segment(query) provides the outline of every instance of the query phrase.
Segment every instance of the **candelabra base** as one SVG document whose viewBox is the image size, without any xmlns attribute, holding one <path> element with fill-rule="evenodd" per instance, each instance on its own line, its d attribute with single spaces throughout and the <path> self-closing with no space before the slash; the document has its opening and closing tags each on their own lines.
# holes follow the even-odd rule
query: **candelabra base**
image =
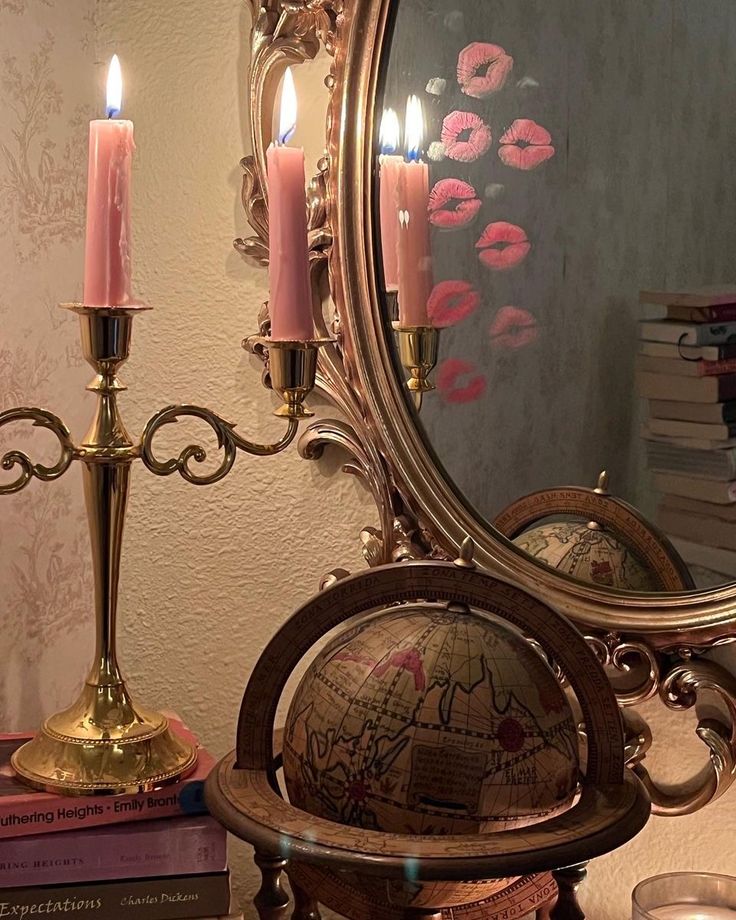
<svg viewBox="0 0 736 920">
<path fill-rule="evenodd" d="M 123 684 L 100 686 L 87 683 L 75 704 L 46 720 L 36 736 L 16 751 L 12 758 L 12 767 L 26 783 L 39 790 L 66 795 L 104 795 L 144 792 L 179 780 L 196 766 L 197 752 L 193 745 L 174 734 L 165 716 L 133 706 Z"/>
</svg>

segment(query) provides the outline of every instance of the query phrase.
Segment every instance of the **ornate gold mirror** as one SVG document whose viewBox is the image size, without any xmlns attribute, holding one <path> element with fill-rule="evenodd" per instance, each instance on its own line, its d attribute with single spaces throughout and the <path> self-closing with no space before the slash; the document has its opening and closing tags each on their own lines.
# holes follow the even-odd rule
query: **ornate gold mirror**
<svg viewBox="0 0 736 920">
<path fill-rule="evenodd" d="M 422 393 L 411 376 L 406 389 L 422 439 L 462 501 L 479 521 L 498 528 L 507 507 L 538 491 L 592 485 L 601 468 L 608 470 L 615 494 L 668 532 L 686 561 L 712 570 L 708 583 L 733 582 L 736 571 L 736 532 L 727 524 L 732 510 L 731 427 L 736 302 L 733 264 L 736 173 L 728 153 L 736 138 L 736 122 L 724 115 L 726 90 L 736 71 L 736 35 L 730 4 L 570 2 L 402 2 L 391 5 L 381 48 L 374 116 L 374 249 L 383 315 L 399 325 L 386 331 L 400 378 L 420 373 Z M 559 531 L 536 532 L 537 558 L 559 561 Z M 662 587 L 635 570 L 614 582 L 623 589 L 650 590 Z M 576 541 L 577 556 L 587 552 L 584 539 Z M 415 353 L 417 339 L 424 338 L 424 355 Z"/>
<path fill-rule="evenodd" d="M 656 696 L 671 710 L 691 709 L 705 700 L 717 703 L 716 722 L 700 720 L 697 734 L 708 747 L 709 760 L 694 781 L 666 790 L 647 777 L 657 813 L 689 813 L 721 795 L 736 778 L 736 682 L 727 668 L 710 660 L 713 648 L 735 640 L 736 584 L 693 590 L 694 577 L 656 525 L 639 455 L 635 363 L 639 290 L 729 281 L 729 183 L 736 180 L 727 160 L 732 119 L 715 115 L 733 60 L 727 35 L 736 36 L 736 13 L 724 2 L 708 2 L 708 13 L 690 4 L 648 3 L 646 22 L 637 22 L 643 5 L 528 1 L 444 4 L 443 0 L 370 0 L 344 5 L 338 0 L 252 0 L 255 14 L 252 83 L 254 157 L 246 161 L 244 201 L 258 235 L 239 244 L 243 252 L 261 252 L 268 235 L 264 151 L 270 140 L 273 97 L 286 65 L 313 58 L 325 47 L 332 56 L 326 154 L 312 185 L 309 211 L 317 327 L 338 339 L 320 355 L 319 383 L 340 417 L 313 423 L 300 440 L 301 454 L 314 460 L 327 444 L 337 444 L 352 454 L 346 469 L 363 477 L 377 503 L 381 524 L 361 532 L 368 564 L 424 558 L 452 558 L 467 534 L 473 537 L 477 563 L 530 589 L 576 622 L 607 667 L 622 706 L 637 706 Z M 612 503 L 594 500 L 606 520 L 590 518 L 588 505 L 554 509 L 553 521 L 573 515 L 576 530 L 600 526 L 661 578 L 626 591 L 606 577 L 582 581 L 522 551 L 502 525 L 506 513 L 531 493 L 593 494 L 601 468 L 612 472 Z M 431 279 L 412 276 L 411 291 L 434 292 L 444 279 L 463 283 L 444 300 L 444 319 L 427 329 L 416 315 L 402 318 L 402 291 L 387 283 L 381 231 L 381 170 L 387 156 L 401 156 L 404 169 L 426 169 L 427 211 L 397 208 L 400 230 L 425 217 L 424 242 L 410 241 L 410 257 Z M 466 348 L 487 382 L 478 399 L 447 400 L 441 370 L 448 360 L 463 359 Z M 491 128 L 488 149 L 474 161 L 448 157 L 448 146 L 471 143 L 472 125 L 443 126 L 450 112 L 480 112 Z M 535 326 L 493 336 L 487 331 L 504 307 L 541 311 Z M 641 774 L 652 734 L 630 719 L 629 757 Z M 406 97 L 423 121 L 409 159 L 404 156 Z M 386 108 L 394 108 L 402 135 L 395 152 L 380 129 Z M 713 218 L 705 241 L 682 229 L 683 213 Z M 527 240 L 500 238 L 497 226 L 479 247 L 487 226 L 502 221 L 527 230 Z M 431 192 L 442 179 L 458 180 L 441 207 Z M 687 127 L 671 116 L 681 106 L 698 141 L 682 139 Z M 516 121 L 529 117 L 543 132 L 527 138 Z M 607 101 L 613 126 L 595 109 L 597 97 Z M 478 58 L 477 42 L 504 50 Z M 480 191 L 470 205 L 460 182 Z M 481 392 L 471 375 L 459 389 Z M 642 219 L 646 246 L 637 249 Z M 599 33 L 618 37 L 601 46 Z M 328 282 L 332 302 L 322 305 Z"/>
</svg>

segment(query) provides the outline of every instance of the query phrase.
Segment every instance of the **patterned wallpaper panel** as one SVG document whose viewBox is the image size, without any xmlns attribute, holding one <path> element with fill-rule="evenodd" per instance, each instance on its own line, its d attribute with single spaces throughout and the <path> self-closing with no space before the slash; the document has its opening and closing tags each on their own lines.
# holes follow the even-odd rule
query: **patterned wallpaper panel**
<svg viewBox="0 0 736 920">
<path fill-rule="evenodd" d="M 57 303 L 78 297 L 83 239 L 87 126 L 99 85 L 95 56 L 94 0 L 0 0 L 0 408 L 31 404 L 46 407 L 63 417 L 75 434 L 80 433 L 89 404 L 82 388 L 90 375 L 80 359 L 74 319 L 59 311 Z M 60 481 L 49 485 L 34 483 L 18 496 L 4 497 L 0 506 L 0 656 L 5 664 L 0 671 L 0 725 L 5 730 L 26 728 L 65 702 L 79 682 L 89 654 L 90 585 L 86 528 L 83 517 L 79 470 L 73 469 Z M 1 433 L 0 448 L 18 447 L 45 461 L 53 456 L 53 439 L 20 424 Z"/>
</svg>

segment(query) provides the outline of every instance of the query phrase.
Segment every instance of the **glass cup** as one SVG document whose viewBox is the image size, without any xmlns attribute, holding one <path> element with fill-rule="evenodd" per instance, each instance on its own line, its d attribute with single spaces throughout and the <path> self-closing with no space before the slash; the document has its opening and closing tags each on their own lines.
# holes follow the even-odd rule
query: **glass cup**
<svg viewBox="0 0 736 920">
<path fill-rule="evenodd" d="M 736 920 L 736 877 L 696 872 L 682 872 L 665 874 L 649 878 L 639 883 L 632 892 L 632 920 Z"/>
</svg>

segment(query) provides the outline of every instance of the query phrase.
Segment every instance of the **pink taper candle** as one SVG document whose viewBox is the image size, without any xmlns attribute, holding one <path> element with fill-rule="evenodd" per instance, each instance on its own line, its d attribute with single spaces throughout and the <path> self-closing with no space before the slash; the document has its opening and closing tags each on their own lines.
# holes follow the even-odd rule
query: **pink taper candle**
<svg viewBox="0 0 736 920">
<path fill-rule="evenodd" d="M 268 193 L 269 197 L 269 271 L 270 289 L 269 308 L 272 339 L 302 341 L 315 338 L 309 270 L 305 183 L 305 161 L 303 149 L 284 146 L 296 128 L 296 96 L 291 69 L 288 68 L 285 75 L 281 101 L 279 140 L 267 150 Z"/>
<path fill-rule="evenodd" d="M 109 70 L 107 92 L 108 119 L 93 120 L 90 125 L 84 288 L 84 303 L 95 306 L 122 306 L 131 303 L 131 247 L 130 194 L 132 157 L 134 149 L 133 122 L 115 118 L 122 106 L 122 80 L 118 58 L 114 55 Z"/>
<path fill-rule="evenodd" d="M 427 165 L 419 160 L 423 123 L 421 104 L 416 96 L 411 96 L 408 103 L 406 129 L 408 154 L 411 161 L 402 164 L 398 189 L 400 216 L 398 239 L 399 285 L 398 306 L 400 327 L 429 326 L 427 305 L 432 288 L 431 251 L 428 214 L 429 192 L 429 173 Z"/>
<path fill-rule="evenodd" d="M 383 114 L 380 132 L 381 154 L 379 158 L 380 176 L 380 219 L 382 259 L 385 288 L 388 293 L 398 291 L 399 268 L 398 263 L 398 242 L 399 220 L 398 190 L 399 178 L 404 158 L 395 154 L 400 142 L 400 132 L 398 118 L 394 110 L 389 108 Z"/>
</svg>

